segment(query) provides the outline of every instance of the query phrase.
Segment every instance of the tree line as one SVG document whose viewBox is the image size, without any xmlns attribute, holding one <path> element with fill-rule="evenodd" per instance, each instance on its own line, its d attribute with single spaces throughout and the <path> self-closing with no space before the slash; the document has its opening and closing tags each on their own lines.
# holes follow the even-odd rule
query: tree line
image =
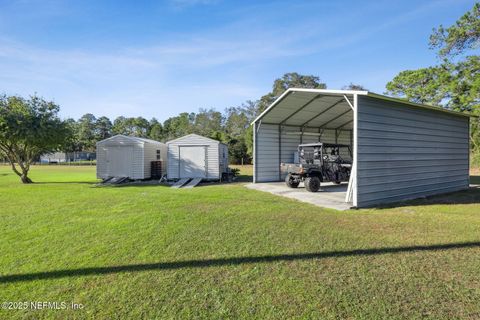
<svg viewBox="0 0 480 320">
<path fill-rule="evenodd" d="M 324 89 L 328 86 L 317 76 L 288 73 L 274 81 L 272 90 L 257 100 L 247 101 L 235 107 L 230 107 L 221 112 L 214 109 L 201 109 L 195 113 L 181 113 L 162 122 L 154 118 L 148 120 L 142 117 L 118 117 L 113 120 L 103 116 L 97 118 L 92 114 L 86 114 L 77 120 L 71 119 L 63 120 L 58 117 L 59 106 L 36 96 L 27 99 L 17 96 L 0 96 L 0 157 L 7 159 L 13 170 L 25 184 L 32 182 L 28 175 L 31 164 L 42 154 L 55 151 L 95 151 L 96 142 L 117 134 L 121 134 L 148 138 L 164 142 L 191 133 L 195 133 L 224 142 L 229 146 L 230 159 L 232 163 L 249 163 L 252 158 L 252 131 L 249 125 L 255 117 L 263 111 L 286 90 L 291 87 Z M 455 24 L 446 28 L 442 26 L 433 30 L 429 43 L 431 48 L 437 50 L 440 63 L 434 66 L 413 70 L 402 71 L 385 85 L 387 94 L 414 102 L 428 104 L 462 112 L 467 112 L 480 116 L 480 58 L 475 53 L 480 45 L 480 4 L 476 3 L 472 9 L 459 18 Z M 470 138 L 474 163 L 480 164 L 480 117 L 471 118 Z M 362 86 L 351 83 L 342 89 L 367 90 Z"/>
<path fill-rule="evenodd" d="M 326 88 L 326 84 L 322 82 L 319 77 L 311 75 L 303 75 L 296 73 L 288 73 L 274 81 L 272 90 L 257 100 L 249 100 L 237 106 L 227 108 L 222 112 L 212 109 L 201 109 L 197 112 L 188 113 L 184 112 L 176 116 L 166 119 L 163 123 L 155 118 L 149 119 L 142 117 L 128 117 L 120 116 L 112 120 L 104 116 L 98 117 L 90 113 L 84 115 L 77 120 L 67 118 L 66 122 L 71 133 L 65 151 L 69 152 L 78 151 L 95 152 L 96 142 L 118 134 L 147 138 L 164 142 L 189 134 L 194 133 L 217 140 L 227 144 L 229 148 L 229 159 L 233 164 L 251 163 L 253 150 L 253 133 L 249 128 L 251 122 L 279 96 L 287 89 L 292 87 L 313 88 Z M 361 88 L 361 86 L 350 84 L 348 88 Z"/>
</svg>

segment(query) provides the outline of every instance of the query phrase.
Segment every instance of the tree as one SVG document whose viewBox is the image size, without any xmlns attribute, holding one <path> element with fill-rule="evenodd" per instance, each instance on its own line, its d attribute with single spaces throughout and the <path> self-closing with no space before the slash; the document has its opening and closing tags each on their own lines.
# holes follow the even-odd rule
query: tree
<svg viewBox="0 0 480 320">
<path fill-rule="evenodd" d="M 225 130 L 229 147 L 229 157 L 232 162 L 242 164 L 248 161 L 249 158 L 246 140 L 246 133 L 250 125 L 250 120 L 248 116 L 248 106 L 247 108 L 243 106 L 229 108 L 225 110 L 226 115 Z"/>
<path fill-rule="evenodd" d="M 64 151 L 67 152 L 73 152 L 80 151 L 82 150 L 82 146 L 80 144 L 78 140 L 78 123 L 74 120 L 75 119 L 69 118 L 65 120 L 65 124 L 68 130 L 69 134 L 65 142 L 64 147 Z"/>
<path fill-rule="evenodd" d="M 131 136 L 142 137 L 147 138 L 150 126 L 149 121 L 142 117 L 138 117 L 134 118 L 132 117 L 128 118 L 120 116 L 115 119 L 113 124 L 112 131 L 115 134 L 121 134 Z"/>
<path fill-rule="evenodd" d="M 354 90 L 365 91 L 369 91 L 363 85 L 351 83 L 350 84 L 342 87 L 343 90 Z"/>
<path fill-rule="evenodd" d="M 197 134 L 215 139 L 221 138 L 222 136 L 221 132 L 223 132 L 223 125 L 224 119 L 223 115 L 219 112 L 212 109 L 200 109 L 198 113 L 195 115 L 195 119 L 193 125 L 193 132 L 197 133 Z"/>
<path fill-rule="evenodd" d="M 386 84 L 387 94 L 404 98 L 413 102 L 432 105 L 439 106 L 447 94 L 447 88 L 446 81 L 450 81 L 450 75 L 448 70 L 441 66 L 436 66 L 414 70 L 407 70 L 401 72 L 391 81 Z"/>
<path fill-rule="evenodd" d="M 326 89 L 326 84 L 321 82 L 319 77 L 311 75 L 302 75 L 294 72 L 285 74 L 280 78 L 275 80 L 273 86 L 272 91 L 261 97 L 258 106 L 258 112 L 261 113 L 281 95 L 285 91 L 290 88 L 307 88 L 322 89 Z"/>
<path fill-rule="evenodd" d="M 446 103 L 446 107 L 453 110 L 464 112 L 478 113 L 480 110 L 480 56 L 469 56 L 464 60 L 457 63 L 445 63 L 448 65 L 450 78 L 446 79 L 447 87 L 446 91 L 448 94 Z"/>
<path fill-rule="evenodd" d="M 78 121 L 77 126 L 77 133 L 76 131 L 77 138 L 82 150 L 93 151 L 95 150 L 96 134 L 96 123 L 97 119 L 93 114 L 87 113 L 81 117 Z"/>
<path fill-rule="evenodd" d="M 245 131 L 250 125 L 250 120 L 247 115 L 244 109 L 240 106 L 241 107 L 232 107 L 225 110 L 226 115 L 225 128 L 226 133 L 230 136 L 235 137 L 239 137 L 244 135 Z"/>
<path fill-rule="evenodd" d="M 55 151 L 64 146 L 69 136 L 69 132 L 67 124 L 58 117 L 59 106 L 36 96 L 32 96 L 28 100 L 18 96 L 8 96 L 3 95 L 0 99 L 0 149 L 9 162 L 13 170 L 20 178 L 23 183 L 30 183 L 34 182 L 28 176 L 29 170 L 32 163 L 42 154 Z"/>
<path fill-rule="evenodd" d="M 184 135 L 189 134 L 193 132 L 193 124 L 195 117 L 195 113 L 189 113 L 185 112 L 175 117 L 172 117 L 166 120 L 163 125 L 164 131 L 164 139 L 169 140 L 180 137 Z"/>
<path fill-rule="evenodd" d="M 164 143 L 164 132 L 162 124 L 155 118 L 152 118 L 149 123 L 148 139 L 149 138 L 158 141 L 163 141 Z"/>
<path fill-rule="evenodd" d="M 252 159 L 253 159 L 253 151 L 254 147 L 253 142 L 253 126 L 250 126 L 248 130 L 246 132 L 245 138 L 245 142 L 247 150 L 246 151 L 248 156 Z"/>
<path fill-rule="evenodd" d="M 109 118 L 103 116 L 99 118 L 98 118 L 95 123 L 95 138 L 96 142 L 102 140 L 106 139 L 112 136 L 112 124 Z"/>
<path fill-rule="evenodd" d="M 440 57 L 454 56 L 460 54 L 469 49 L 477 49 L 480 45 L 480 3 L 476 2 L 473 7 L 472 10 L 464 14 L 461 18 L 456 21 L 455 25 L 445 28 L 441 24 L 438 29 L 433 28 L 433 32 L 430 38 L 430 48 L 439 49 L 438 53 Z"/>
<path fill-rule="evenodd" d="M 112 133 L 115 135 L 121 134 L 125 135 L 129 134 L 127 133 L 126 122 L 126 118 L 123 116 L 119 116 L 114 120 L 112 128 Z"/>
<path fill-rule="evenodd" d="M 129 118 L 130 131 L 133 136 L 146 138 L 148 135 L 150 124 L 148 120 L 142 117 L 137 117 L 135 118 Z"/>
</svg>

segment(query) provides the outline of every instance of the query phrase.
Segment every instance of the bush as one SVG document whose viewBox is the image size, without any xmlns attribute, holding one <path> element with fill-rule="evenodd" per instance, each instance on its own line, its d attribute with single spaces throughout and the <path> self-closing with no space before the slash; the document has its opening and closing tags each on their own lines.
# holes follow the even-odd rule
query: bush
<svg viewBox="0 0 480 320">
<path fill-rule="evenodd" d="M 240 169 L 238 168 L 229 168 L 231 172 L 234 177 L 238 176 L 240 172 Z"/>
</svg>

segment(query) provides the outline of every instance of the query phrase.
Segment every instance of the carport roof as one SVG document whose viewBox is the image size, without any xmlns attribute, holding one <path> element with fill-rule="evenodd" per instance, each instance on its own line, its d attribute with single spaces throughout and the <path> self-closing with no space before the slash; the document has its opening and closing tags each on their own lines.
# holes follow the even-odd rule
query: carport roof
<svg viewBox="0 0 480 320">
<path fill-rule="evenodd" d="M 468 114 L 457 112 L 437 107 L 409 102 L 405 100 L 390 97 L 366 91 L 354 90 L 338 90 L 316 89 L 291 88 L 286 91 L 252 122 L 254 123 L 260 120 L 264 123 L 277 124 L 291 126 L 333 129 L 353 129 L 353 95 L 362 95 L 409 105 L 462 116 L 471 116 Z"/>
</svg>

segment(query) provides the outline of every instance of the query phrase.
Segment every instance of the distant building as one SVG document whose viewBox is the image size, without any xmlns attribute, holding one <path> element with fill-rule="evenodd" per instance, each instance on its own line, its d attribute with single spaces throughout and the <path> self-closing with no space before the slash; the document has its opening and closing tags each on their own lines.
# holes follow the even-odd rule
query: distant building
<svg viewBox="0 0 480 320">
<path fill-rule="evenodd" d="M 68 162 L 85 161 L 89 161 L 96 160 L 96 152 L 81 152 L 67 152 L 69 153 L 62 152 L 58 152 L 46 154 L 40 156 L 40 163 L 57 163 Z"/>
</svg>

